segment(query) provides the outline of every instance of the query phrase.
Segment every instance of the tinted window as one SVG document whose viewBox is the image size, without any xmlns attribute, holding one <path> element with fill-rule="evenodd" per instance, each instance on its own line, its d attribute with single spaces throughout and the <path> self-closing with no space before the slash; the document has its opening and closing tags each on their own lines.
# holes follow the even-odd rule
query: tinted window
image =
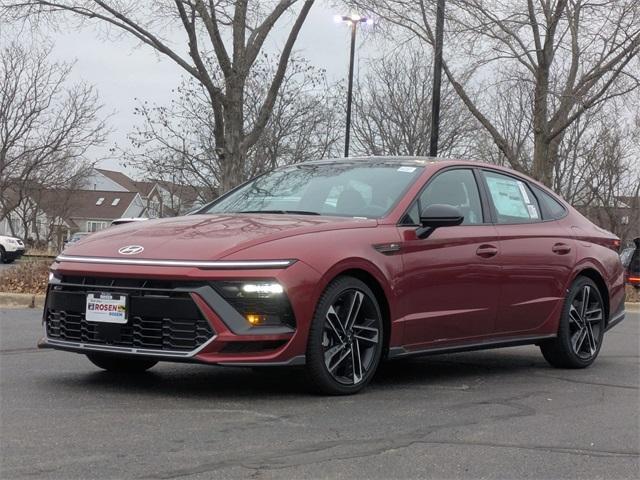
<svg viewBox="0 0 640 480">
<path fill-rule="evenodd" d="M 509 176 L 491 172 L 483 171 L 488 187 L 490 196 L 493 204 L 496 211 L 498 223 L 526 223 L 540 221 L 541 219 L 540 211 L 536 200 L 529 188 L 524 182 Z"/>
<path fill-rule="evenodd" d="M 361 163 L 302 164 L 276 170 L 259 177 L 207 208 L 204 213 L 248 213 L 263 212 L 272 213 L 301 212 L 313 214 L 377 218 L 387 213 L 422 170 L 422 166 L 402 166 L 379 163 Z"/>
<path fill-rule="evenodd" d="M 565 208 L 556 200 L 551 196 L 538 187 L 533 186 L 534 191 L 538 199 L 545 214 L 545 218 L 547 217 L 553 219 L 559 219 L 565 216 L 566 212 Z"/>
<path fill-rule="evenodd" d="M 468 169 L 456 169 L 447 171 L 437 175 L 427 186 L 419 198 L 419 208 L 421 213 L 428 206 L 434 204 L 444 204 L 451 205 L 459 209 L 464 217 L 463 224 L 478 224 L 483 223 L 482 209 L 477 185 L 472 171 Z M 410 216 L 415 216 L 418 210 L 414 207 L 409 212 Z M 418 223 L 418 219 L 413 219 L 414 223 Z"/>
<path fill-rule="evenodd" d="M 634 253 L 635 249 L 634 247 L 629 247 L 625 249 L 620 253 L 620 257 L 622 265 L 626 268 L 628 267 L 631 261 L 631 259 Z"/>
</svg>

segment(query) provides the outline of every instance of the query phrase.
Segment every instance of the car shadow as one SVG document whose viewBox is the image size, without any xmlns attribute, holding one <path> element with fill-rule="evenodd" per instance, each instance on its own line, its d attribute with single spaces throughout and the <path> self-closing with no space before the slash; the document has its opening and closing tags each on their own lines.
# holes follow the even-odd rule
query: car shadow
<svg viewBox="0 0 640 480">
<path fill-rule="evenodd" d="M 85 392 L 89 389 L 106 394 L 136 394 L 159 398 L 218 398 L 227 400 L 270 397 L 277 398 L 313 394 L 306 380 L 304 368 L 266 368 L 254 369 L 182 364 L 161 364 L 146 372 L 139 374 L 115 374 L 94 369 L 89 363 L 86 372 L 47 375 L 43 380 L 58 387 Z M 429 388 L 435 386 L 455 389 L 461 385 L 481 382 L 491 384 L 491 378 L 519 376 L 526 382 L 530 371 L 549 368 L 539 353 L 491 350 L 483 352 L 471 352 L 389 361 L 382 363 L 371 384 L 364 390 L 364 394 L 392 389 Z"/>
</svg>

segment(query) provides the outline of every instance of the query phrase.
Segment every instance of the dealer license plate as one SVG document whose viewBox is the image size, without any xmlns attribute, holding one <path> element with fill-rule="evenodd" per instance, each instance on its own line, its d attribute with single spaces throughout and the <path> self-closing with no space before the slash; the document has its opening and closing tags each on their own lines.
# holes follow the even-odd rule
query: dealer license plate
<svg viewBox="0 0 640 480">
<path fill-rule="evenodd" d="M 85 317 L 88 322 L 97 322 L 121 324 L 127 323 L 127 298 L 125 294 L 103 293 L 88 293 L 86 301 L 86 310 Z"/>
</svg>

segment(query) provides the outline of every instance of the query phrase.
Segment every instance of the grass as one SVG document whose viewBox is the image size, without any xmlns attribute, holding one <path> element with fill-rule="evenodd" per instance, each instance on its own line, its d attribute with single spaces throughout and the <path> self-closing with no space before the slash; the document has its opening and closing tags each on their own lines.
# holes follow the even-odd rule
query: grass
<svg viewBox="0 0 640 480">
<path fill-rule="evenodd" d="M 23 261 L 1 273 L 0 274 L 0 292 L 15 293 L 42 294 L 46 293 L 49 269 L 51 262 L 50 260 L 32 260 L 30 261 Z"/>
</svg>

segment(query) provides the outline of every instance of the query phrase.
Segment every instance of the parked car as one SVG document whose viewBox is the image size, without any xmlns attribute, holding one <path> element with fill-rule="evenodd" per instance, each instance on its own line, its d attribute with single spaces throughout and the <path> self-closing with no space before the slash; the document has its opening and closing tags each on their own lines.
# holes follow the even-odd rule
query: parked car
<svg viewBox="0 0 640 480">
<path fill-rule="evenodd" d="M 116 219 L 111 222 L 110 226 L 115 226 L 129 223 L 145 221 L 149 219 L 148 218 L 142 217 L 125 217 L 127 218 L 122 218 Z"/>
<path fill-rule="evenodd" d="M 624 249 L 620 255 L 623 266 L 625 270 L 625 281 L 636 288 L 640 288 L 640 238 L 636 238 L 634 241 L 634 246 Z"/>
<path fill-rule="evenodd" d="M 0 235 L 0 263 L 11 263 L 20 258 L 24 254 L 25 250 L 25 246 L 22 240 L 16 237 L 6 236 Z"/>
<path fill-rule="evenodd" d="M 381 360 L 430 354 L 536 343 L 551 366 L 563 368 L 586 368 L 597 358 L 606 332 L 624 318 L 624 283 L 618 237 L 596 226 L 542 184 L 509 169 L 466 161 L 438 161 L 426 158 L 373 158 L 311 161 L 274 170 L 235 189 L 190 216 L 155 220 L 93 234 L 92 240 L 70 246 L 53 264 L 44 316 L 46 334 L 39 346 L 86 354 L 96 366 L 113 372 L 143 371 L 162 360 L 233 366 L 304 366 L 315 389 L 328 394 L 355 394 L 371 380 Z"/>
</svg>

